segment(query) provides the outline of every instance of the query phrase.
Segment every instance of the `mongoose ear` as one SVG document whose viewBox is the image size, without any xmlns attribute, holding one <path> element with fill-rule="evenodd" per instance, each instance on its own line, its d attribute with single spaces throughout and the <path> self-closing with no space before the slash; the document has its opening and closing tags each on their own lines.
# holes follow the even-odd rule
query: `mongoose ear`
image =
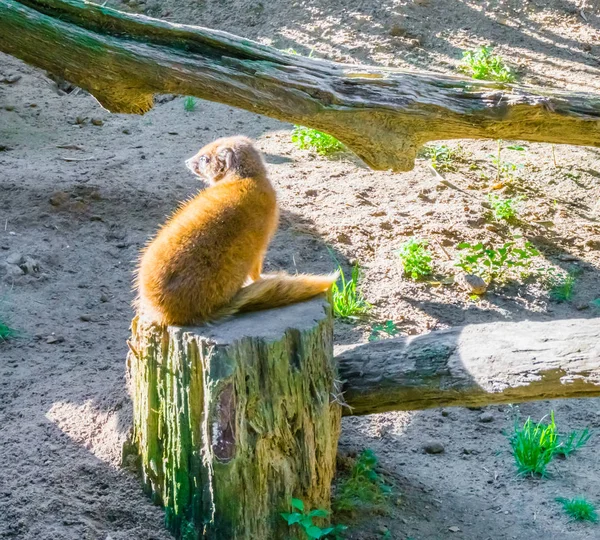
<svg viewBox="0 0 600 540">
<path fill-rule="evenodd" d="M 230 148 L 225 148 L 220 150 L 218 154 L 218 158 L 220 162 L 224 164 L 226 170 L 229 170 L 235 167 L 235 152 Z"/>
</svg>

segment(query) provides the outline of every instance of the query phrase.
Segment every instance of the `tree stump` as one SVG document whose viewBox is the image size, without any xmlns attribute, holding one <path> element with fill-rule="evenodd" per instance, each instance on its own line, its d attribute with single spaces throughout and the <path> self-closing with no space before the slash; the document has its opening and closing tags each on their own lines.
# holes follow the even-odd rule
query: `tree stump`
<svg viewBox="0 0 600 540">
<path fill-rule="evenodd" d="M 134 318 L 127 365 L 128 379 L 134 410 L 132 449 L 138 455 L 144 486 L 157 503 L 164 505 L 167 525 L 179 539 L 273 539 L 294 537 L 279 512 L 288 511 L 291 497 L 302 499 L 309 508 L 328 508 L 341 421 L 341 408 L 336 397 L 337 375 L 333 355 L 333 330 L 331 306 L 322 296 L 311 301 L 275 310 L 247 314 L 213 326 L 160 328 Z"/>
</svg>

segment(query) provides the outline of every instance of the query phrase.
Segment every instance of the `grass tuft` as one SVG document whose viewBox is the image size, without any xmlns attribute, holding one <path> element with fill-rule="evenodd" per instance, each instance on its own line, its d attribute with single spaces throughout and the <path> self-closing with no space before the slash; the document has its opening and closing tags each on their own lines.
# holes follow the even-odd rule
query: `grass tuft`
<svg viewBox="0 0 600 540">
<path fill-rule="evenodd" d="M 475 79 L 497 81 L 510 83 L 514 81 L 516 77 L 512 70 L 509 68 L 501 57 L 493 54 L 493 48 L 489 46 L 483 46 L 471 51 L 464 51 L 462 61 L 459 66 L 459 70 Z"/>
<path fill-rule="evenodd" d="M 333 306 L 335 316 L 342 318 L 349 318 L 368 313 L 372 307 L 366 300 L 357 288 L 360 275 L 360 271 L 358 263 L 352 268 L 351 277 L 348 281 L 340 265 L 338 268 L 340 275 L 339 286 L 337 282 L 333 284 L 332 289 Z"/>
<path fill-rule="evenodd" d="M 12 328 L 4 321 L 0 320 L 0 341 L 6 341 L 10 339 L 16 338 L 18 335 L 17 331 Z"/>
<path fill-rule="evenodd" d="M 586 444 L 593 435 L 587 427 L 580 432 L 573 431 L 567 435 L 560 434 L 556 425 L 553 411 L 550 412 L 550 423 L 544 423 L 544 417 L 537 425 L 529 417 L 521 428 L 516 421 L 514 430 L 509 439 L 515 461 L 519 474 L 525 476 L 534 476 L 547 477 L 547 467 L 555 456 L 568 457 Z"/>
<path fill-rule="evenodd" d="M 432 257 L 431 252 L 427 249 L 428 241 L 424 239 L 418 239 L 413 237 L 402 244 L 397 252 L 399 257 L 405 274 L 416 280 L 432 274 L 432 269 L 431 265 Z"/>
<path fill-rule="evenodd" d="M 391 494 L 391 488 L 376 471 L 378 464 L 377 458 L 371 449 L 366 449 L 358 457 L 353 467 L 349 477 L 341 484 L 337 490 L 334 505 L 337 511 L 351 511 L 362 505 L 376 505 L 384 503 L 387 496 Z"/>
<path fill-rule="evenodd" d="M 598 521 L 598 517 L 597 512 L 593 504 L 588 501 L 583 497 L 579 497 L 570 499 L 559 497 L 555 500 L 561 504 L 562 504 L 565 513 L 575 521 L 589 521 L 595 523 Z"/>
<path fill-rule="evenodd" d="M 184 101 L 184 109 L 189 112 L 193 112 L 196 108 L 197 103 L 196 99 L 192 96 L 187 96 Z"/>
<path fill-rule="evenodd" d="M 574 293 L 574 288 L 576 281 L 576 274 L 572 272 L 568 272 L 568 273 L 552 277 L 551 281 L 550 298 L 558 303 L 571 301 Z"/>
<path fill-rule="evenodd" d="M 526 476 L 534 476 L 547 477 L 547 466 L 552 460 L 559 445 L 559 434 L 554 419 L 554 414 L 552 411 L 550 424 L 545 424 L 543 420 L 536 424 L 529 417 L 521 428 L 515 422 L 514 431 L 510 438 L 510 443 L 519 475 Z"/>
<path fill-rule="evenodd" d="M 300 149 L 305 150 L 314 150 L 320 155 L 325 156 L 333 154 L 344 150 L 344 145 L 332 136 L 312 128 L 301 126 L 294 126 L 291 137 L 292 142 Z"/>
</svg>

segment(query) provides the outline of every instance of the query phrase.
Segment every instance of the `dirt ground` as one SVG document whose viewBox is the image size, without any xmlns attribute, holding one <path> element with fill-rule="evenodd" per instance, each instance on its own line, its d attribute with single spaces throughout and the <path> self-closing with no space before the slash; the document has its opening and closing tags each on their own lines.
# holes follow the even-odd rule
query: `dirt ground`
<svg viewBox="0 0 600 540">
<path fill-rule="evenodd" d="M 510 227 L 488 221 L 483 205 L 495 174 L 489 155 L 495 151 L 496 141 L 460 141 L 468 159 L 453 172 L 443 173 L 454 187 L 442 185 L 422 159 L 410 173 L 372 172 L 348 154 L 328 159 L 295 148 L 290 141 L 291 126 L 222 105 L 199 101 L 195 111 L 184 111 L 183 98 L 160 98 L 155 108 L 143 117 L 109 114 L 84 92 L 63 93 L 44 73 L 9 57 L 0 55 L 0 316 L 22 335 L 0 344 L 0 522 L 0 538 L 37 539 L 167 539 L 162 512 L 145 497 L 136 478 L 119 468 L 120 448 L 130 423 L 131 408 L 123 382 L 132 297 L 131 273 L 139 250 L 167 214 L 201 187 L 182 161 L 215 137 L 240 133 L 255 138 L 266 159 L 283 208 L 281 226 L 267 257 L 267 270 L 330 272 L 335 266 L 331 253 L 347 268 L 357 260 L 363 268 L 362 290 L 374 307 L 371 319 L 355 324 L 336 322 L 337 345 L 366 341 L 373 323 L 393 319 L 402 335 L 450 326 L 485 322 L 597 317 L 600 292 L 600 150 L 557 146 L 555 167 L 550 145 L 526 144 L 526 152 L 505 151 L 506 158 L 523 165 L 512 185 L 526 197 L 520 225 Z M 584 12 L 576 1 L 369 0 L 267 2 L 228 0 L 196 2 L 131 0 L 118 8 L 229 31 L 281 48 L 338 60 L 454 73 L 463 49 L 490 42 L 518 70 L 521 82 L 592 92 L 600 91 L 600 22 L 597 2 L 588 2 Z M 389 538 L 423 540 L 446 538 L 485 540 L 536 538 L 572 540 L 600 538 L 599 528 L 570 522 L 553 499 L 583 495 L 600 505 L 600 456 L 597 437 L 571 459 L 557 463 L 549 480 L 518 479 L 503 430 L 511 428 L 515 408 L 493 406 L 480 411 L 457 408 L 344 419 L 340 455 L 373 448 L 394 487 L 394 503 L 386 515 L 360 515 L 350 524 L 349 539 Z M 532 241 L 542 254 L 541 264 L 580 270 L 571 302 L 551 302 L 547 290 L 536 281 L 495 289 L 476 303 L 455 285 L 416 283 L 404 278 L 394 250 L 413 234 L 430 239 L 437 276 L 452 275 L 456 243 L 467 240 L 503 243 L 516 231 Z M 600 401 L 592 399 L 522 404 L 519 412 L 538 419 L 554 408 L 560 428 L 600 427 Z M 422 448 L 431 440 L 443 444 L 444 453 L 430 456 Z M 10 74 L 22 77 L 11 84 L 1 81 Z M 492 421 L 481 422 L 482 412 L 491 412 Z"/>
</svg>

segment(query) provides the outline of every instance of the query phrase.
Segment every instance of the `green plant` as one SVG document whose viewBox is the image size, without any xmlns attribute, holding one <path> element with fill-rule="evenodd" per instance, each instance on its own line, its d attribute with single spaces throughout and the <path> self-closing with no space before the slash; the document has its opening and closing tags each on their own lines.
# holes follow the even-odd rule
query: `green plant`
<svg viewBox="0 0 600 540">
<path fill-rule="evenodd" d="M 588 501 L 584 497 L 580 497 L 569 499 L 560 497 L 556 497 L 556 501 L 562 504 L 565 513 L 575 521 L 589 521 L 595 523 L 598 521 L 598 516 L 594 505 Z"/>
<path fill-rule="evenodd" d="M 478 275 L 490 283 L 494 281 L 501 282 L 507 279 L 511 271 L 521 268 L 521 274 L 525 274 L 533 262 L 532 258 L 540 254 L 530 242 L 525 242 L 523 247 L 518 247 L 515 241 L 510 241 L 499 247 L 487 247 L 482 242 L 474 245 L 467 242 L 463 242 L 457 245 L 457 249 L 461 251 L 459 258 L 455 265 L 463 269 L 466 273 Z"/>
<path fill-rule="evenodd" d="M 431 260 L 432 262 L 432 254 L 426 247 L 429 243 L 424 239 L 419 239 L 412 237 L 401 245 L 397 252 L 403 267 L 403 271 L 413 279 L 417 279 L 422 278 L 432 273 Z"/>
<path fill-rule="evenodd" d="M 372 307 L 366 300 L 357 288 L 360 272 L 358 263 L 353 266 L 350 280 L 347 282 L 343 269 L 339 265 L 338 270 L 340 274 L 340 284 L 334 283 L 332 287 L 332 294 L 334 313 L 337 317 L 346 318 L 351 318 L 368 312 Z"/>
<path fill-rule="evenodd" d="M 557 274 L 559 273 L 552 272 L 547 279 L 547 281 L 550 286 L 550 298 L 558 302 L 566 302 L 572 299 L 574 291 L 574 287 L 576 280 L 576 273 L 570 272 Z"/>
<path fill-rule="evenodd" d="M 503 178 L 508 181 L 514 180 L 515 174 L 519 169 L 523 168 L 523 164 L 516 164 L 502 159 L 502 139 L 498 139 L 497 144 L 497 151 L 496 155 L 490 154 L 492 164 L 496 167 L 497 175 L 496 181 L 499 181 Z M 509 145 L 505 149 L 521 152 L 525 152 L 525 147 L 518 145 Z"/>
<path fill-rule="evenodd" d="M 513 82 L 515 79 L 515 75 L 500 56 L 493 54 L 493 48 L 489 46 L 483 46 L 471 51 L 464 51 L 462 60 L 459 66 L 459 70 L 469 75 L 475 79 L 500 81 L 501 82 Z"/>
<path fill-rule="evenodd" d="M 314 150 L 320 155 L 330 155 L 343 150 L 345 146 L 332 136 L 312 128 L 296 125 L 292 131 L 291 140 L 299 149 L 305 150 L 310 149 Z"/>
<path fill-rule="evenodd" d="M 331 537 L 337 539 L 341 538 L 341 533 L 348 528 L 343 525 L 338 525 L 322 528 L 314 523 L 314 518 L 325 518 L 329 515 L 328 511 L 321 509 L 316 509 L 311 511 L 307 511 L 302 500 L 298 499 L 292 498 L 291 502 L 292 512 L 286 513 L 281 513 L 282 518 L 287 521 L 288 526 L 297 526 L 301 528 L 310 539 L 317 539 Z"/>
<path fill-rule="evenodd" d="M 9 339 L 17 337 L 17 331 L 12 328 L 4 321 L 0 320 L 0 342 L 5 341 Z"/>
<path fill-rule="evenodd" d="M 334 505 L 337 510 L 344 511 L 354 510 L 358 506 L 362 504 L 380 504 L 384 502 L 387 496 L 391 495 L 391 487 L 385 483 L 384 479 L 375 471 L 378 461 L 374 453 L 371 449 L 366 449 L 359 456 L 351 471 L 349 478 L 342 482 L 337 490 Z"/>
<path fill-rule="evenodd" d="M 556 454 L 568 457 L 573 453 L 578 450 L 586 444 L 592 436 L 592 432 L 587 427 L 580 432 L 574 430 L 566 436 L 566 440 L 559 445 L 556 450 Z"/>
<path fill-rule="evenodd" d="M 514 430 L 509 437 L 515 460 L 520 474 L 546 476 L 546 468 L 553 458 L 558 455 L 567 458 L 586 444 L 593 435 L 587 427 L 580 432 L 575 430 L 566 435 L 559 433 L 554 416 L 554 411 L 550 411 L 550 423 L 544 423 L 544 417 L 537 425 L 529 417 L 521 428 L 519 424 L 518 415 L 515 419 Z"/>
<path fill-rule="evenodd" d="M 395 324 L 392 320 L 386 320 L 384 324 L 378 323 L 373 325 L 368 341 L 376 341 L 380 339 L 385 335 L 392 337 L 396 336 L 399 332 Z"/>
<path fill-rule="evenodd" d="M 184 101 L 184 109 L 189 112 L 193 112 L 196 108 L 196 103 L 197 105 L 196 99 L 192 96 L 187 96 Z"/>
<path fill-rule="evenodd" d="M 464 160 L 464 152 L 461 146 L 459 144 L 456 148 L 452 148 L 444 144 L 438 145 L 427 145 L 422 148 L 419 153 L 420 156 L 430 159 L 431 164 L 434 169 L 439 172 L 447 172 L 457 170 L 456 162 L 459 161 Z"/>
<path fill-rule="evenodd" d="M 504 199 L 494 194 L 489 194 L 488 199 L 490 205 L 492 209 L 492 214 L 497 221 L 503 220 L 508 221 L 513 221 L 516 219 L 518 212 L 518 205 L 523 199 L 523 197 L 508 198 Z"/>
<path fill-rule="evenodd" d="M 535 424 L 529 416 L 521 428 L 515 420 L 514 431 L 509 439 L 515 461 L 519 474 L 524 476 L 528 475 L 545 477 L 547 474 L 547 467 L 553 458 L 559 445 L 559 434 L 554 419 L 554 414 L 552 411 L 551 416 L 551 421 L 548 425 L 541 421 Z"/>
</svg>

